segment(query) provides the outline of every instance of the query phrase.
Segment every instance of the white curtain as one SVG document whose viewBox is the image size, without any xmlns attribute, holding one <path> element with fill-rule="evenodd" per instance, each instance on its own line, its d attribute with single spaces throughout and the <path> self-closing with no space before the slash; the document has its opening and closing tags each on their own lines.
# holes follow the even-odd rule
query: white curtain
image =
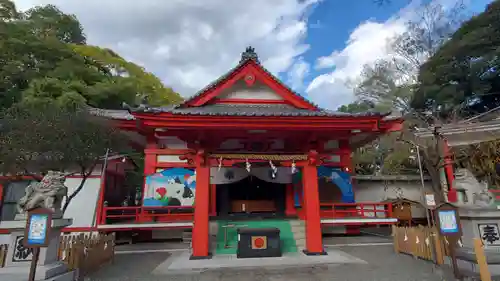
<svg viewBox="0 0 500 281">
<path fill-rule="evenodd" d="M 252 167 L 249 174 L 245 168 L 224 167 L 219 170 L 218 168 L 211 168 L 210 174 L 211 176 L 211 184 L 228 184 L 240 181 L 247 177 L 251 175 L 265 181 L 270 182 L 282 184 L 287 184 L 292 182 L 292 176 L 290 167 L 278 167 L 276 178 L 272 179 L 270 175 L 271 173 L 271 167 Z"/>
</svg>

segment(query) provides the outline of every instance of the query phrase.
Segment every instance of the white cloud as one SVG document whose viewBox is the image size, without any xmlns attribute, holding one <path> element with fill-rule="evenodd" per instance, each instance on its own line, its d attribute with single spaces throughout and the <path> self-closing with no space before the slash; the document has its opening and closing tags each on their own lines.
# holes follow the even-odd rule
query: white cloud
<svg viewBox="0 0 500 281">
<path fill-rule="evenodd" d="M 394 56 L 389 47 L 389 42 L 396 36 L 403 33 L 407 30 L 405 22 L 418 20 L 421 15 L 418 11 L 422 8 L 423 0 L 414 0 L 392 17 L 384 22 L 378 22 L 371 20 L 362 23 L 351 33 L 344 49 L 340 50 L 335 50 L 328 56 L 318 58 L 315 65 L 315 69 L 320 70 L 327 70 L 328 72 L 314 78 L 308 86 L 306 90 L 307 96 L 316 103 L 324 107 L 331 109 L 336 109 L 340 106 L 354 101 L 355 98 L 352 89 L 348 83 L 359 78 L 365 64 L 372 65 L 378 60 Z M 441 5 L 445 9 L 451 9 L 458 3 L 468 4 L 471 0 L 434 0 L 435 3 Z"/>
<path fill-rule="evenodd" d="M 361 24 L 351 33 L 344 49 L 342 50 L 334 50 L 331 55 L 318 58 L 315 67 L 317 69 L 331 69 L 329 73 L 320 75 L 313 79 L 306 91 L 309 97 L 315 102 L 325 107 L 332 109 L 337 109 L 340 105 L 349 103 L 354 100 L 352 89 L 345 84 L 350 80 L 359 76 L 362 71 L 365 64 L 373 64 L 378 60 L 389 56 L 387 47 L 388 41 L 396 35 L 405 31 L 404 19 L 398 18 L 392 18 L 384 23 L 368 21 Z"/>
<path fill-rule="evenodd" d="M 146 1 L 128 0 L 14 0 L 18 7 L 23 10 L 39 4 L 54 4 L 65 12 L 75 14 L 84 27 L 89 43 L 110 48 L 126 58 L 142 65 L 157 75 L 166 83 L 185 96 L 189 96 L 228 70 L 238 62 L 240 54 L 247 45 L 254 45 L 264 65 L 275 74 L 288 70 L 309 47 L 303 41 L 307 31 L 307 20 L 310 10 L 319 0 L 264 0 L 242 1 L 214 0 L 150 0 Z M 294 72 L 304 64 L 300 60 L 293 68 Z"/>
<path fill-rule="evenodd" d="M 310 65 L 301 57 L 295 62 L 289 70 L 288 73 L 288 83 L 291 87 L 293 90 L 301 92 L 304 88 L 304 79 L 309 75 L 310 71 Z"/>
</svg>

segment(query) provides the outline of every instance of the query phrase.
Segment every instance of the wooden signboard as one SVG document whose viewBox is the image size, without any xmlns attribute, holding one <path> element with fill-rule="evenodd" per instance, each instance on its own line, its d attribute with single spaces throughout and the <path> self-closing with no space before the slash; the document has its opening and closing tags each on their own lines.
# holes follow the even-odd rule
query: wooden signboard
<svg viewBox="0 0 500 281">
<path fill-rule="evenodd" d="M 435 197 L 434 193 L 428 192 L 426 192 L 425 195 L 425 202 L 428 208 L 432 208 L 436 207 L 436 204 Z"/>
<path fill-rule="evenodd" d="M 49 209 L 40 208 L 29 211 L 28 213 L 24 236 L 24 247 L 33 249 L 33 257 L 31 262 L 31 266 L 28 280 L 31 281 L 35 280 L 36 268 L 38 261 L 41 247 L 48 247 L 50 240 L 50 232 L 52 221 L 52 211 Z"/>
<path fill-rule="evenodd" d="M 455 278 L 460 279 L 460 273 L 458 267 L 456 256 L 456 248 L 458 240 L 462 237 L 462 231 L 460 222 L 460 218 L 456 207 L 449 203 L 443 203 L 436 207 L 435 215 L 436 217 L 435 219 L 437 227 L 441 236 L 445 237 L 446 241 L 448 241 L 449 250 L 453 268 Z"/>
</svg>

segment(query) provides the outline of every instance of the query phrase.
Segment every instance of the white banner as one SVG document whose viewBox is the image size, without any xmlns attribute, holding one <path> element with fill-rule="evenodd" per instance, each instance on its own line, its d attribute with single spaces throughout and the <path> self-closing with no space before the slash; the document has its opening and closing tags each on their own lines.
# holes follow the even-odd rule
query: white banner
<svg viewBox="0 0 500 281">
<path fill-rule="evenodd" d="M 292 176 L 290 167 L 277 167 L 278 171 L 276 175 L 276 178 L 272 179 L 271 174 L 271 167 L 259 167 L 251 168 L 250 173 L 244 168 L 240 168 L 224 167 L 220 169 L 216 167 L 212 167 L 210 171 L 211 180 L 210 183 L 213 184 L 228 184 L 237 182 L 251 175 L 256 177 L 264 181 L 282 184 L 287 184 L 292 182 Z"/>
</svg>

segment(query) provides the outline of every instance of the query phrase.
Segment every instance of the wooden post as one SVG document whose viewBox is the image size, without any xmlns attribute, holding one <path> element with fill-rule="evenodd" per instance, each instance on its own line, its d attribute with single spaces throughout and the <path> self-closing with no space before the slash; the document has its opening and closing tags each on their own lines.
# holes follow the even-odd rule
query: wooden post
<svg viewBox="0 0 500 281">
<path fill-rule="evenodd" d="M 479 267 L 481 281 L 491 281 L 491 274 L 490 274 L 488 266 L 486 257 L 484 251 L 483 245 L 481 240 L 477 238 L 473 238 L 474 245 L 474 249 L 476 257 L 477 263 Z"/>
<path fill-rule="evenodd" d="M 392 229 L 393 241 L 394 249 L 396 253 L 399 253 L 399 241 L 398 230 L 397 226 L 393 225 L 392 224 Z"/>
<path fill-rule="evenodd" d="M 442 241 L 440 237 L 439 233 L 435 227 L 433 227 L 431 233 L 433 233 L 433 237 L 435 248 L 435 253 L 436 253 L 435 257 L 436 261 L 436 264 L 441 265 L 445 264 L 444 263 L 444 253 L 443 248 Z"/>
</svg>

